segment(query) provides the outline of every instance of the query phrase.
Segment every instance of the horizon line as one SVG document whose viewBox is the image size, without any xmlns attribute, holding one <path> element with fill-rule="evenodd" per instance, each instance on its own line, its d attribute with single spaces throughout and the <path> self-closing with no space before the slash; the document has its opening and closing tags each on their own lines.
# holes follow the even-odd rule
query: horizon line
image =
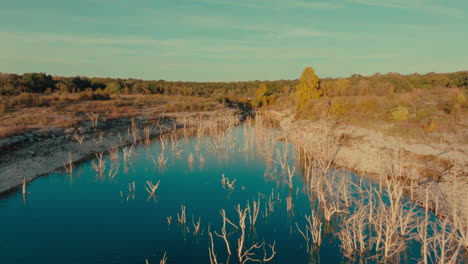
<svg viewBox="0 0 468 264">
<path fill-rule="evenodd" d="M 119 77 L 101 76 L 97 76 L 79 75 L 81 74 L 73 75 L 60 75 L 41 71 L 31 72 L 24 72 L 20 73 L 16 72 L 13 73 L 0 71 L 0 74 L 11 74 L 22 75 L 30 73 L 43 73 L 47 75 L 51 75 L 53 77 L 58 77 L 69 78 L 78 77 L 91 79 L 93 78 L 112 79 L 129 80 L 152 81 L 178 82 L 206 83 L 221 83 L 244 82 L 263 82 L 286 81 L 292 81 L 300 79 L 300 73 L 298 78 L 290 79 L 258 80 L 260 79 L 250 80 L 222 81 L 205 81 L 183 80 L 179 80 L 153 79 L 147 79 L 127 77 Z M 320 80 L 325 79 L 343 79 L 350 78 L 354 75 L 358 75 L 362 77 L 369 77 L 373 76 L 377 74 L 382 75 L 392 74 L 409 75 L 415 75 L 413 74 L 421 75 L 432 74 L 430 73 L 439 74 L 448 74 L 453 73 L 468 72 L 468 69 L 464 70 L 460 70 L 448 72 L 436 72 L 432 71 L 423 73 L 417 72 L 410 73 L 390 72 L 383 73 L 379 72 L 376 72 L 372 74 L 368 74 L 354 73 L 348 76 L 344 77 L 332 77 L 330 76 L 326 77 L 322 77 L 318 76 Z"/>
</svg>

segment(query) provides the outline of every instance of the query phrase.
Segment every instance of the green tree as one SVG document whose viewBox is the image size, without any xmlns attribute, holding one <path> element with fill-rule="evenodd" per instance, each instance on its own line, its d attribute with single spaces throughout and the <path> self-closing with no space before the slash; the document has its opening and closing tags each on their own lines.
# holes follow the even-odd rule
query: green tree
<svg viewBox="0 0 468 264">
<path fill-rule="evenodd" d="M 298 101 L 298 108 L 301 109 L 305 106 L 307 102 L 313 99 L 319 98 L 323 94 L 322 90 L 320 90 L 319 85 L 319 78 L 316 74 L 312 67 L 306 67 L 303 72 L 300 78 L 300 83 L 296 87 L 296 94 Z"/>
<path fill-rule="evenodd" d="M 43 93 L 47 88 L 51 88 L 52 90 L 55 86 L 55 83 L 51 75 L 48 75 L 44 73 L 24 73 L 22 79 L 23 77 L 23 83 L 28 89 L 28 91 L 38 93 Z"/>
<path fill-rule="evenodd" d="M 121 85 L 117 82 L 112 82 L 108 83 L 106 88 L 105 90 L 110 93 L 113 94 L 120 93 L 121 87 Z"/>
<path fill-rule="evenodd" d="M 74 92 L 78 92 L 83 91 L 91 87 L 92 86 L 91 81 L 85 78 L 83 78 L 79 76 L 72 78 L 70 82 L 72 84 L 67 86 L 72 87 L 73 91 Z"/>
</svg>

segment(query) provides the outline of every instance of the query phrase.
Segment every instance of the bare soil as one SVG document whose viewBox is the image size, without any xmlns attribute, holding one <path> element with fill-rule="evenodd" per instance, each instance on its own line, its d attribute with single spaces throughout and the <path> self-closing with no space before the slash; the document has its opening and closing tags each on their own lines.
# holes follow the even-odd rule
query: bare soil
<svg viewBox="0 0 468 264">
<path fill-rule="evenodd" d="M 35 130 L 0 139 L 0 183 L 0 194 L 14 190 L 22 184 L 23 177 L 29 182 L 42 175 L 64 168 L 64 165 L 69 163 L 69 155 L 71 155 L 71 161 L 75 163 L 90 157 L 95 153 L 107 151 L 112 148 L 119 148 L 133 143 L 136 137 L 138 142 L 142 141 L 144 137 L 143 127 L 151 127 L 151 138 L 163 133 L 184 127 L 189 128 L 208 122 L 216 122 L 228 116 L 236 116 L 241 118 L 242 113 L 237 110 L 224 107 L 218 109 L 211 111 L 183 112 L 177 112 L 154 115 L 145 113 L 134 115 L 103 120 L 99 121 L 96 127 L 88 120 L 79 121 L 76 127 L 66 128 L 49 127 Z M 84 137 L 81 143 L 75 138 L 74 134 Z M 137 134 L 132 133 L 132 125 L 136 128 Z"/>
</svg>

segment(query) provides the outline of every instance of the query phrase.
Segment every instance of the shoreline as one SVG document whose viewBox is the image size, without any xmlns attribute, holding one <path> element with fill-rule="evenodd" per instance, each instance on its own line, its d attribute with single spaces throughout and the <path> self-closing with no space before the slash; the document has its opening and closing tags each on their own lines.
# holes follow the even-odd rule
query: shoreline
<svg viewBox="0 0 468 264">
<path fill-rule="evenodd" d="M 0 161 L 0 197 L 6 196 L 20 188 L 25 177 L 27 184 L 35 179 L 53 172 L 68 164 L 70 157 L 73 164 L 92 158 L 94 153 L 105 152 L 113 148 L 120 149 L 133 143 L 143 141 L 145 136 L 143 131 L 144 125 L 155 124 L 150 131 L 149 138 L 154 138 L 159 135 L 179 129 L 195 127 L 201 123 L 220 122 L 227 116 L 235 117 L 240 120 L 245 113 L 232 109 L 222 109 L 208 112 L 177 112 L 165 114 L 153 119 L 143 115 L 130 118 L 120 118 L 106 122 L 95 128 L 90 124 L 80 126 L 80 128 L 31 133 L 15 136 L 0 140 L 0 151 L 4 153 Z M 129 132 L 133 122 L 136 126 L 137 135 Z M 84 140 L 80 143 L 74 137 L 76 132 Z"/>
<path fill-rule="evenodd" d="M 398 138 L 382 134 L 378 132 L 349 125 L 338 125 L 334 122 L 295 120 L 286 112 L 271 111 L 264 111 L 268 116 L 278 122 L 280 128 L 284 138 L 300 146 L 305 144 L 309 146 L 316 146 L 327 140 L 327 133 L 332 132 L 336 137 L 337 150 L 333 158 L 333 166 L 353 172 L 379 183 L 381 175 L 391 172 L 398 174 L 405 184 L 404 186 L 413 201 L 423 207 L 425 206 L 426 188 L 430 194 L 428 208 L 441 216 L 451 215 L 451 204 L 454 200 L 458 210 L 463 213 L 468 220 L 468 154 L 459 150 L 468 149 L 468 146 L 454 146 L 438 144 L 426 145 L 419 143 L 408 143 Z"/>
<path fill-rule="evenodd" d="M 406 181 L 413 179 L 418 185 L 404 187 L 413 194 L 412 200 L 424 207 L 426 187 L 434 194 L 429 201 L 429 208 L 441 215 L 448 215 L 448 198 L 455 194 L 458 198 L 460 210 L 468 212 L 468 154 L 458 153 L 458 164 L 447 169 L 442 165 L 447 162 L 435 156 L 428 156 L 425 152 L 432 146 L 428 146 L 419 152 L 411 151 L 419 149 L 400 140 L 365 129 L 348 126 L 335 127 L 333 123 L 327 123 L 320 121 L 295 121 L 285 112 L 266 111 L 269 117 L 277 121 L 283 138 L 300 145 L 307 141 L 316 143 L 327 140 L 325 131 L 332 130 L 340 138 L 335 142 L 338 149 L 333 162 L 334 166 L 356 173 L 378 183 L 383 171 L 399 161 Z M 227 116 L 236 117 L 239 121 L 248 113 L 232 109 L 221 109 L 207 112 L 174 112 L 151 118 L 145 115 L 141 115 L 110 120 L 95 128 L 90 124 L 82 124 L 79 128 L 50 132 L 31 133 L 0 140 L 0 151 L 6 154 L 0 159 L 0 198 L 19 189 L 25 176 L 27 183 L 37 178 L 51 173 L 61 168 L 71 160 L 74 164 L 93 157 L 93 153 L 104 152 L 114 148 L 120 149 L 137 141 L 142 142 L 144 138 L 143 127 L 157 123 L 158 127 L 152 127 L 150 134 L 150 138 L 175 130 L 194 127 L 212 122 L 222 122 Z M 78 132 L 83 138 L 81 145 L 74 136 Z M 131 126 L 136 126 L 138 136 L 130 133 Z M 430 177 L 425 177 L 423 173 L 430 171 Z M 434 150 L 443 153 L 448 153 L 443 150 Z"/>
</svg>

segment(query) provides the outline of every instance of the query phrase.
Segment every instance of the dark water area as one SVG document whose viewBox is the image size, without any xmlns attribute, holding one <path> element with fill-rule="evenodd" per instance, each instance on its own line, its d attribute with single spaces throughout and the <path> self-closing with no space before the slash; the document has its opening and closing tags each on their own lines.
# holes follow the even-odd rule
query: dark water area
<svg viewBox="0 0 468 264">
<path fill-rule="evenodd" d="M 133 155 L 125 160 L 121 150 L 117 160 L 111 160 L 110 155 L 104 156 L 105 168 L 101 174 L 92 166 L 97 161 L 90 160 L 77 166 L 71 175 L 65 172 L 55 172 L 34 181 L 27 186 L 28 195 L 25 200 L 20 190 L 0 200 L 0 263 L 146 263 L 158 263 L 167 252 L 167 263 L 210 263 L 208 249 L 210 245 L 208 232 L 212 232 L 214 237 L 214 250 L 219 263 L 239 263 L 236 249 L 240 231 L 229 224 L 227 227 L 232 255 L 228 257 L 224 240 L 214 235 L 215 230 L 220 235 L 222 224 L 221 209 L 225 209 L 227 218 L 239 227 L 239 217 L 235 208 L 239 205 L 242 209 L 258 200 L 260 205 L 258 218 L 253 228 L 247 219 L 244 250 L 255 243 L 265 245 L 252 251 L 252 258 L 264 259 L 264 248 L 268 257 L 271 253 L 269 245 L 275 244 L 276 256 L 268 263 L 349 263 L 340 248 L 340 241 L 337 235 L 344 213 L 335 213 L 329 223 L 321 219 L 323 243 L 319 246 L 308 246 L 297 227 L 305 231 L 306 215 L 310 215 L 312 210 L 320 211 L 315 201 L 307 190 L 303 174 L 298 161 L 294 159 L 295 148 L 291 143 L 274 142 L 274 149 L 281 155 L 288 152 L 287 165 L 295 169 L 292 190 L 287 183 L 287 177 L 282 171 L 280 164 L 266 160 L 262 148 L 251 143 L 244 133 L 250 133 L 252 128 L 235 127 L 221 139 L 213 140 L 208 136 L 183 138 L 174 145 L 169 139 L 163 144 L 158 140 L 149 145 L 138 145 L 133 148 Z M 417 263 L 420 254 L 419 243 L 410 244 L 401 259 L 401 263 Z M 342 173 L 358 186 L 376 184 L 350 173 Z M 376 261 L 368 254 L 361 259 L 357 258 L 351 262 L 372 263 Z M 148 181 L 159 186 L 152 197 L 146 189 Z M 182 213 L 183 206 L 186 212 L 186 223 L 179 223 L 178 218 Z M 225 176 L 228 183 L 235 181 L 232 191 L 222 180 Z M 168 160 L 164 167 L 158 161 L 162 152 L 161 160 Z M 199 220 L 200 226 L 197 232 L 196 225 Z"/>
</svg>

